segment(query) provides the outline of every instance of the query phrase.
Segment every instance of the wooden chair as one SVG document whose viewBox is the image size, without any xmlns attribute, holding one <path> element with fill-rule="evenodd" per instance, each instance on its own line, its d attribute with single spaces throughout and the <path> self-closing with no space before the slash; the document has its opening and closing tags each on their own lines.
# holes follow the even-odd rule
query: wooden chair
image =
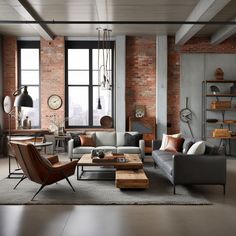
<svg viewBox="0 0 236 236">
<path fill-rule="evenodd" d="M 70 162 L 62 162 L 58 160 L 58 156 L 54 156 L 47 158 L 41 156 L 36 148 L 31 144 L 22 143 L 18 142 L 10 142 L 14 150 L 16 158 L 24 174 L 20 180 L 16 185 L 14 189 L 26 178 L 41 185 L 39 189 L 35 194 L 32 199 L 33 200 L 38 193 L 46 186 L 57 182 L 61 180 L 66 179 L 68 183 L 71 187 L 73 191 L 75 191 L 68 178 L 70 176 L 74 174 L 77 163 L 77 160 Z"/>
</svg>

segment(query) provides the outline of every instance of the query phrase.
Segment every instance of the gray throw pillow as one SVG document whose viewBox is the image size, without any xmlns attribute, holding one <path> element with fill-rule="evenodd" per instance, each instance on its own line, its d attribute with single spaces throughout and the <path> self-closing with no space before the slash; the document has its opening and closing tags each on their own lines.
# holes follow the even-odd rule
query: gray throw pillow
<svg viewBox="0 0 236 236">
<path fill-rule="evenodd" d="M 207 155 L 218 155 L 219 153 L 219 148 L 218 147 L 214 145 L 209 143 L 210 142 L 206 142 L 206 146 L 205 153 Z"/>
<path fill-rule="evenodd" d="M 81 142 L 80 137 L 79 135 L 84 134 L 86 133 L 83 131 L 79 131 L 77 132 L 71 133 L 73 132 L 70 133 L 71 137 L 74 141 L 74 147 L 76 147 L 81 146 Z"/>
<path fill-rule="evenodd" d="M 187 141 L 189 142 L 185 142 L 185 144 L 183 146 L 183 154 L 187 154 L 187 153 L 190 148 L 194 143 L 193 141 Z"/>
<path fill-rule="evenodd" d="M 137 134 L 133 135 L 128 133 L 125 133 L 125 142 L 124 146 L 134 146 L 139 147 L 139 140 L 141 140 L 143 135 L 141 134 Z"/>
</svg>

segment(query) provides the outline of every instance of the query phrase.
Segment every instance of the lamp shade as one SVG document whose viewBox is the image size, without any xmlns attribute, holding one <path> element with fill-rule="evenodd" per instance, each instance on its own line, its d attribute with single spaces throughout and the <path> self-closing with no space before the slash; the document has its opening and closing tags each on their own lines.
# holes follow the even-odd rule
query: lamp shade
<svg viewBox="0 0 236 236">
<path fill-rule="evenodd" d="M 24 86 L 24 90 L 23 93 L 22 93 L 17 96 L 16 96 L 14 104 L 14 106 L 19 107 L 33 107 L 33 102 L 32 97 L 28 94 L 27 87 L 28 86 Z"/>
</svg>

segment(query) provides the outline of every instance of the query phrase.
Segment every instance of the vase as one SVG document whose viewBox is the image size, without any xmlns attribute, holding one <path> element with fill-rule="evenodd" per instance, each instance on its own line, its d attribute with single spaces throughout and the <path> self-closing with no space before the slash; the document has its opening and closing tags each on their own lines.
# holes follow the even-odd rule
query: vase
<svg viewBox="0 0 236 236">
<path fill-rule="evenodd" d="M 28 117 L 27 115 L 26 117 L 23 121 L 23 129 L 31 129 L 31 121 Z"/>
</svg>

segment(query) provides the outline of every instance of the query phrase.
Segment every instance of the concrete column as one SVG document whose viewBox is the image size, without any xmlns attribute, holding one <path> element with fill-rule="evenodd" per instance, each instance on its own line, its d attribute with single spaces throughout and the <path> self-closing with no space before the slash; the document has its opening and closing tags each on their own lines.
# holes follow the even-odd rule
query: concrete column
<svg viewBox="0 0 236 236">
<path fill-rule="evenodd" d="M 115 117 L 115 125 L 116 131 L 125 131 L 126 123 L 126 118 L 125 99 L 125 95 L 126 75 L 126 37 L 127 36 L 123 35 L 121 36 L 117 36 L 116 39 L 116 54 L 115 83 L 115 102 L 116 106 Z"/>
<path fill-rule="evenodd" d="M 167 36 L 165 35 L 163 36 L 157 36 L 156 39 L 156 59 L 157 57 L 156 64 L 157 62 L 156 69 L 156 79 L 156 95 L 157 93 L 156 100 L 156 104 L 157 110 L 156 108 L 157 128 L 157 139 L 161 139 L 163 133 L 167 133 L 167 56 L 168 52 L 167 47 Z"/>
<path fill-rule="evenodd" d="M 3 96 L 3 81 L 2 64 L 2 38 L 0 35 L 0 98 L 2 102 Z M 2 135 L 3 123 L 3 110 L 4 109 L 0 108 L 0 157 L 3 151 Z"/>
</svg>

